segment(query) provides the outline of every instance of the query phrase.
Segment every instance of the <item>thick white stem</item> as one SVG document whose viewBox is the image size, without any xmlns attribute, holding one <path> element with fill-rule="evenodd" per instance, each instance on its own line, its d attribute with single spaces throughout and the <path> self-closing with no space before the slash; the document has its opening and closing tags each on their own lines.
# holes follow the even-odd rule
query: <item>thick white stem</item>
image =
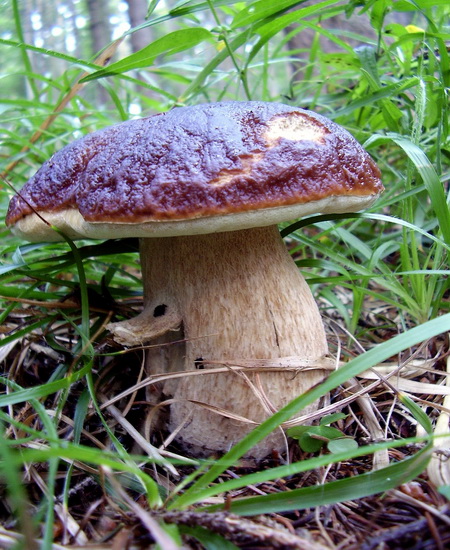
<svg viewBox="0 0 450 550">
<path fill-rule="evenodd" d="M 307 284 L 284 246 L 276 226 L 208 235 L 144 239 L 140 242 L 145 298 L 145 316 L 156 320 L 167 315 L 183 321 L 180 330 L 175 332 L 173 327 L 166 337 L 158 337 L 157 342 L 177 342 L 153 349 L 148 353 L 147 368 L 150 374 L 180 371 L 197 371 L 204 366 L 209 370 L 213 366 L 208 362 L 242 359 L 272 359 L 295 356 L 314 361 L 327 354 L 327 346 L 320 314 Z M 167 383 L 162 390 L 165 397 L 176 399 L 170 410 L 170 428 L 175 429 L 188 418 L 193 418 L 180 432 L 178 439 L 183 446 L 194 454 L 205 456 L 217 451 L 224 452 L 237 442 L 253 427 L 240 421 L 222 416 L 189 401 L 202 402 L 259 423 L 268 416 L 268 412 L 243 377 L 230 370 L 229 373 L 188 376 Z M 248 373 L 249 380 L 261 388 L 270 402 L 277 410 L 324 378 L 325 371 L 311 370 L 295 374 L 278 369 L 277 372 Z M 260 443 L 252 454 L 256 459 L 265 456 L 273 449 L 283 450 L 283 437 L 279 432 Z"/>
</svg>

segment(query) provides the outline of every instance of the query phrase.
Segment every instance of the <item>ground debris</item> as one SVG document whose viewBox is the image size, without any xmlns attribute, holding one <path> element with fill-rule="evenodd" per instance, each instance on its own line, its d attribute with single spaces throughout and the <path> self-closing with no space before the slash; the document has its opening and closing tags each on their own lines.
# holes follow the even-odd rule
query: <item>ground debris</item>
<svg viewBox="0 0 450 550">
<path fill-rule="evenodd" d="M 193 511 L 167 511 L 157 515 L 165 522 L 191 526 L 200 526 L 221 535 L 235 544 L 257 544 L 269 548 L 285 550 L 297 549 L 308 550 L 327 550 L 327 547 L 313 539 L 310 533 L 303 531 L 299 533 L 274 520 L 266 517 L 258 516 L 252 519 L 246 518 L 226 512 L 217 512 L 213 513 Z"/>
</svg>

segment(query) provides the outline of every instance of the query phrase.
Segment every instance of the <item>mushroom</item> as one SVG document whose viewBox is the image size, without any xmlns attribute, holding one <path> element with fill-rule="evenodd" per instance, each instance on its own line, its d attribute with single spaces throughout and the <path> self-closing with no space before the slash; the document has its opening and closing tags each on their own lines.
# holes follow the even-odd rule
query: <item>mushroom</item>
<svg viewBox="0 0 450 550">
<path fill-rule="evenodd" d="M 324 378 L 327 371 L 327 342 L 320 313 L 309 288 L 281 239 L 276 224 L 316 213 L 337 213 L 358 211 L 371 205 L 383 190 L 378 169 L 373 160 L 347 131 L 319 114 L 282 104 L 261 102 L 224 102 L 177 108 L 148 118 L 132 120 L 93 133 L 63 148 L 47 161 L 10 204 L 6 222 L 16 234 L 33 241 L 54 240 L 61 238 L 36 213 L 74 239 L 81 238 L 102 239 L 139 236 L 145 308 L 137 318 L 108 325 L 116 341 L 125 345 L 153 344 L 146 356 L 147 374 L 171 374 L 161 386 L 156 400 L 170 403 L 168 428 L 176 433 L 179 444 L 193 455 L 203 456 L 226 451 L 258 423 Z M 273 433 L 252 450 L 252 456 L 259 460 L 274 450 L 284 450 L 283 433 Z M 300 369 L 307 364 L 316 368 Z"/>
</svg>

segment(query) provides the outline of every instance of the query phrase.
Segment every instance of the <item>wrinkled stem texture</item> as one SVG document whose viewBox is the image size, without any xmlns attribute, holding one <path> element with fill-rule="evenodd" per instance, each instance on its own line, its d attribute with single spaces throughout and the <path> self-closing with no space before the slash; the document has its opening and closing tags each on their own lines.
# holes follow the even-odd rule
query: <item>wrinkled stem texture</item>
<svg viewBox="0 0 450 550">
<path fill-rule="evenodd" d="M 149 374 L 180 371 L 196 371 L 222 367 L 221 361 L 240 363 L 238 359 L 273 359 L 291 356 L 314 360 L 328 354 L 323 326 L 317 306 L 306 283 L 286 249 L 275 226 L 209 235 L 147 239 L 141 240 L 141 253 L 145 299 L 144 317 L 156 325 L 163 325 L 166 316 L 169 330 L 153 339 L 153 343 L 166 345 L 153 347 L 148 353 L 147 366 Z M 157 399 L 175 399 L 170 408 L 169 427 L 174 430 L 181 426 L 177 439 L 187 451 L 199 456 L 208 456 L 216 452 L 224 452 L 241 439 L 254 425 L 220 415 L 191 401 L 204 403 L 259 423 L 269 416 L 268 408 L 278 409 L 322 379 L 325 373 L 320 370 L 301 372 L 253 372 L 245 374 L 267 399 L 265 408 L 243 375 L 231 370 L 224 373 L 182 377 L 165 383 Z M 251 454 L 260 459 L 275 449 L 284 451 L 284 439 L 281 431 L 265 439 Z"/>
</svg>

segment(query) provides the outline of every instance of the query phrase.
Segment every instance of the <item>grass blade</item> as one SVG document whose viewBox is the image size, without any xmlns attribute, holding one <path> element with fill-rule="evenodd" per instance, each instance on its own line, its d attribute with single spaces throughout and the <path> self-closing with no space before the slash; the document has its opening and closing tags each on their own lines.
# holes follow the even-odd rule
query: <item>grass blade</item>
<svg viewBox="0 0 450 550">
<path fill-rule="evenodd" d="M 247 516 L 252 515 L 300 510 L 324 505 L 353 500 L 392 489 L 420 475 L 426 467 L 432 452 L 431 447 L 426 447 L 412 457 L 382 469 L 321 485 L 304 488 L 263 496 L 253 497 L 232 501 L 229 505 L 229 510 L 234 513 Z M 212 506 L 207 509 L 213 511 L 219 510 L 223 506 Z"/>
<path fill-rule="evenodd" d="M 395 134 L 391 134 L 387 136 L 374 136 L 367 141 L 365 146 L 376 144 L 385 143 L 391 140 L 401 148 L 412 162 L 415 168 L 420 175 L 427 190 L 437 219 L 438 219 L 440 229 L 447 245 L 450 245 L 450 213 L 443 186 L 438 174 L 422 149 L 406 138 Z"/>
<path fill-rule="evenodd" d="M 80 84 L 93 80 L 114 75 L 139 68 L 147 67 L 153 64 L 155 58 L 161 55 L 171 55 L 191 48 L 204 41 L 213 41 L 213 35 L 205 29 L 201 28 L 194 28 L 190 29 L 184 29 L 172 32 L 158 39 L 141 50 L 114 63 L 105 68 L 96 71 L 90 75 L 80 80 Z"/>
</svg>

